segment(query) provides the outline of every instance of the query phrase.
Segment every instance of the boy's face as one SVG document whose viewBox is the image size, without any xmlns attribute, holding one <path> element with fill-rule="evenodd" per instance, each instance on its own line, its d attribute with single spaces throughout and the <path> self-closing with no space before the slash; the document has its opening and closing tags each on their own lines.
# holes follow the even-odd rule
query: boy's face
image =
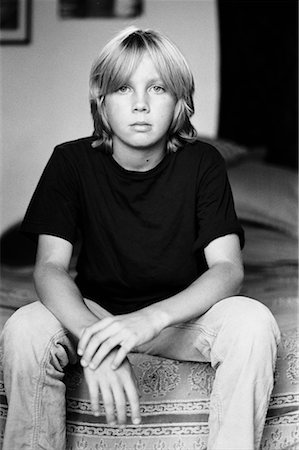
<svg viewBox="0 0 299 450">
<path fill-rule="evenodd" d="M 106 112 L 108 121 L 112 130 L 113 148 L 119 150 L 164 150 L 167 137 L 167 133 L 173 118 L 176 101 L 172 94 L 168 91 L 152 60 L 149 55 L 145 53 L 135 71 L 127 82 L 116 91 L 106 95 L 105 100 Z"/>
</svg>

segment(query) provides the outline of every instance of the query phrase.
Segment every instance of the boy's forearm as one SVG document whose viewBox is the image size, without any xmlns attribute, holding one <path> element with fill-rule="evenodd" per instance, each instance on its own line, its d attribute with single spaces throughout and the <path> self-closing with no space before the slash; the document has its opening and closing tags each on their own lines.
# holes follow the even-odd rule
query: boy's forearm
<svg viewBox="0 0 299 450">
<path fill-rule="evenodd" d="M 224 262 L 215 265 L 208 270 L 183 291 L 169 298 L 148 306 L 144 310 L 158 325 L 161 330 L 169 326 L 188 321 L 201 316 L 216 303 L 220 300 L 237 294 L 240 290 L 243 280 L 243 269 L 232 264 Z"/>
<path fill-rule="evenodd" d="M 217 262 L 208 270 L 183 291 L 171 297 L 131 313 L 120 315 L 105 319 L 86 329 L 80 340 L 79 347 L 79 354 L 83 356 L 83 365 L 95 369 L 99 366 L 112 349 L 118 348 L 113 364 L 113 368 L 117 368 L 121 365 L 128 353 L 157 337 L 161 331 L 169 326 L 195 319 L 199 317 L 220 300 L 235 295 L 239 292 L 243 278 L 243 272 L 242 265 L 229 262 Z M 97 339 L 97 349 L 92 343 L 90 346 L 91 339 Z"/>
<path fill-rule="evenodd" d="M 36 290 L 40 300 L 73 335 L 79 338 L 84 328 L 93 324 L 99 320 L 87 307 L 84 302 L 80 292 L 69 273 L 65 270 L 56 266 L 55 264 L 48 263 L 36 267 L 34 273 L 34 279 Z"/>
</svg>

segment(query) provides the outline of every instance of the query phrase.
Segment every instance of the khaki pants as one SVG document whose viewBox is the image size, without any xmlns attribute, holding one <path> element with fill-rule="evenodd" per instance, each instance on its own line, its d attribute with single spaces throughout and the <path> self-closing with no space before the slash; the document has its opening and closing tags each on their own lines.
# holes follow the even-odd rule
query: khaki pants
<svg viewBox="0 0 299 450">
<path fill-rule="evenodd" d="M 134 350 L 141 352 L 162 356 L 182 361 L 210 362 L 216 373 L 210 404 L 208 450 L 257 450 L 259 447 L 273 384 L 273 377 L 280 334 L 277 324 L 269 309 L 259 302 L 245 297 L 238 296 L 228 298 L 219 302 L 198 319 L 167 328 L 161 332 L 159 336 Z M 4 441 L 3 450 L 21 449 L 42 450 L 65 450 L 65 386 L 63 382 L 63 371 L 66 365 L 77 362 L 76 343 L 55 317 L 38 301 L 17 310 L 6 323 L 1 337 L 4 354 L 4 381 L 9 406 Z M 110 314 L 91 300 L 86 300 L 87 305 L 100 319 Z"/>
</svg>

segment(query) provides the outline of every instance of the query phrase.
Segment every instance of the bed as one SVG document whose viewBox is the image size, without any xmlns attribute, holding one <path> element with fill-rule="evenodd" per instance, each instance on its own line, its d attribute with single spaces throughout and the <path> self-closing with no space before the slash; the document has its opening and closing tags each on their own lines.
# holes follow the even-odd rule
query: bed
<svg viewBox="0 0 299 450">
<path fill-rule="evenodd" d="M 299 420 L 298 408 L 299 402 L 298 385 L 299 381 L 298 358 L 298 227 L 297 219 L 298 207 L 297 174 L 292 170 L 269 165 L 261 157 L 241 147 L 222 141 L 213 141 L 226 160 L 237 212 L 245 229 L 246 245 L 244 250 L 245 278 L 243 294 L 256 298 L 268 306 L 276 317 L 282 333 L 282 341 L 279 348 L 274 387 L 269 408 L 261 446 L 261 450 L 299 449 Z M 105 424 L 103 407 L 99 419 L 92 416 L 87 390 L 80 367 L 76 366 L 67 370 L 65 380 L 67 396 L 67 450 L 89 449 L 96 450 L 206 450 L 208 432 L 209 398 L 215 373 L 208 363 L 176 362 L 168 359 L 135 354 L 131 354 L 130 359 L 139 382 L 143 421 L 141 426 L 109 427 Z M 0 324 L 1 329 L 9 316 L 19 307 L 36 299 L 32 281 L 32 264 L 2 264 L 0 307 L 1 311 Z M 1 374 L 0 387 L 0 399 L 1 441 L 3 436 L 7 406 L 4 387 Z"/>
</svg>

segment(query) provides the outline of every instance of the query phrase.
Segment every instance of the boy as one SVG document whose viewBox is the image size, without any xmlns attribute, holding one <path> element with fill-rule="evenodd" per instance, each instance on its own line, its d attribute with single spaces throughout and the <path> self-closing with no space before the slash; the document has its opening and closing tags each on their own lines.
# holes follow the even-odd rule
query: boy
<svg viewBox="0 0 299 450">
<path fill-rule="evenodd" d="M 272 387 L 279 331 L 271 312 L 257 301 L 238 296 L 243 278 L 241 253 L 244 237 L 235 213 L 224 162 L 214 148 L 198 141 L 190 119 L 194 111 L 193 102 L 194 83 L 189 67 L 178 49 L 165 36 L 153 31 L 128 28 L 108 43 L 92 67 L 90 79 L 91 105 L 95 127 L 95 136 L 63 144 L 56 148 L 40 180 L 23 222 L 23 231 L 38 236 L 38 249 L 34 278 L 40 301 L 20 309 L 8 321 L 3 332 L 5 384 L 9 404 L 4 449 L 21 447 L 26 443 L 29 449 L 60 449 L 65 448 L 65 409 L 63 369 L 80 358 L 89 390 L 94 415 L 99 415 L 99 391 L 102 395 L 108 424 L 114 425 L 126 423 L 126 400 L 131 406 L 131 421 L 137 425 L 141 422 L 137 389 L 127 356 L 130 351 L 146 352 L 180 360 L 209 361 L 217 371 L 211 400 L 208 449 L 258 449 Z M 78 229 L 82 239 L 75 282 L 69 274 L 69 265 Z"/>
</svg>

